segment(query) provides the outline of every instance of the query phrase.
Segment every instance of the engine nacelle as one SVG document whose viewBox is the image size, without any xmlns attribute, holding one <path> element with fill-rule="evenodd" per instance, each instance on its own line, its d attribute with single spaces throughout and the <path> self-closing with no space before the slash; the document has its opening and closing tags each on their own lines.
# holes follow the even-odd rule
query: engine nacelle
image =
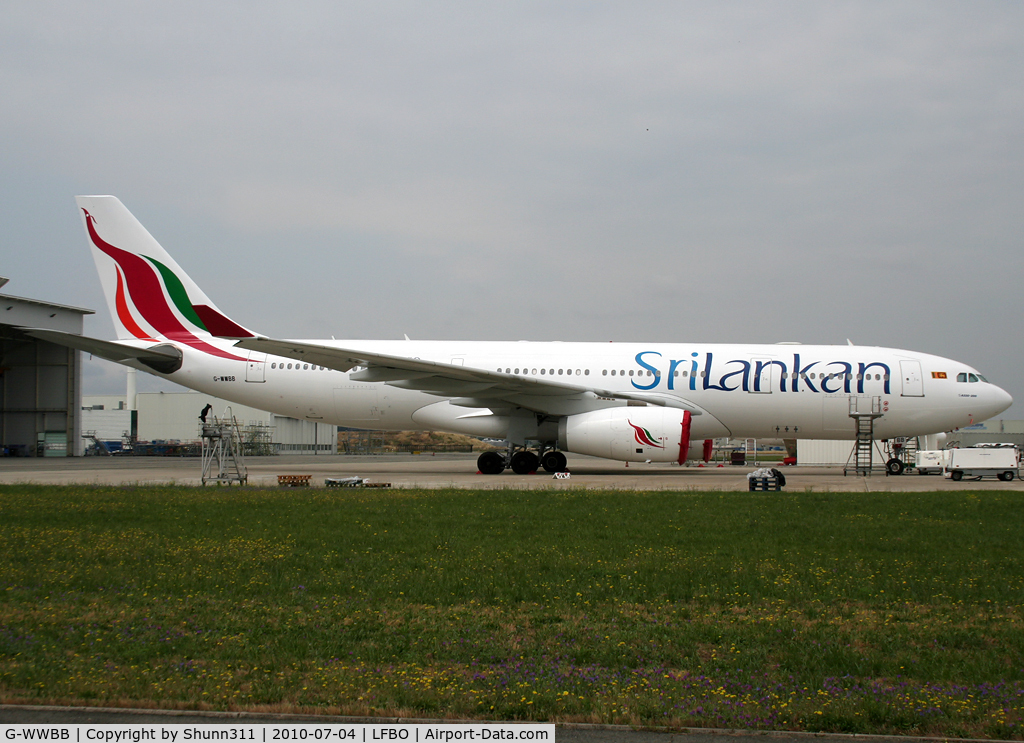
<svg viewBox="0 0 1024 743">
<path fill-rule="evenodd" d="M 640 461 L 671 462 L 680 461 L 681 447 L 685 447 L 684 458 L 703 458 L 704 442 L 702 438 L 693 441 L 695 432 L 684 431 L 684 415 L 695 423 L 683 410 L 656 406 L 640 407 L 615 407 L 568 416 L 560 420 L 558 446 L 564 451 L 622 461 Z"/>
</svg>

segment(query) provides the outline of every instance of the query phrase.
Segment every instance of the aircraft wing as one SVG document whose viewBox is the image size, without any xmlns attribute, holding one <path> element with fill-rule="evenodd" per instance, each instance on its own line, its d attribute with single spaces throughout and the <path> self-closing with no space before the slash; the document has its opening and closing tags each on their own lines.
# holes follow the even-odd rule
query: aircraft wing
<svg viewBox="0 0 1024 743">
<path fill-rule="evenodd" d="M 613 391 L 590 385 L 527 377 L 488 370 L 421 359 L 297 341 L 257 337 L 236 341 L 235 347 L 293 359 L 345 372 L 364 366 L 349 376 L 353 381 L 382 382 L 398 388 L 415 390 L 451 399 L 458 404 L 470 407 L 493 408 L 521 407 L 541 413 L 556 414 L 563 408 L 565 400 L 602 399 L 612 402 L 622 400 L 690 410 L 692 415 L 701 415 L 700 408 L 676 397 L 654 393 Z"/>
<path fill-rule="evenodd" d="M 131 360 L 137 360 L 158 371 L 169 373 L 180 366 L 182 355 L 179 350 L 168 344 L 159 344 L 146 348 L 124 344 L 114 341 L 108 341 L 56 330 L 32 328 L 19 328 L 29 336 L 89 353 L 111 361 L 121 363 Z"/>
</svg>

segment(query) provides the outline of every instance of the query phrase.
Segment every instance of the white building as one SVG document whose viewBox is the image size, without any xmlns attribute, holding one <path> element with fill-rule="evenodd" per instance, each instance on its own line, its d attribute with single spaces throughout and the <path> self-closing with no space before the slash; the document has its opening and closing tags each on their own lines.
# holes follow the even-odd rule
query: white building
<svg viewBox="0 0 1024 743">
<path fill-rule="evenodd" d="M 198 391 L 137 393 L 136 437 L 139 442 L 194 442 L 200 440 L 201 420 L 200 415 L 207 405 L 212 406 L 207 419 L 233 417 L 243 426 L 263 426 L 268 428 L 274 449 L 281 453 L 334 454 L 337 448 L 337 426 L 295 419 L 233 403 L 199 392 Z M 82 432 L 95 431 L 96 438 L 106 441 L 119 441 L 132 430 L 132 414 L 125 395 L 87 395 L 82 398 Z"/>
<path fill-rule="evenodd" d="M 855 441 L 817 440 L 798 439 L 797 444 L 797 464 L 812 466 L 845 466 L 851 459 Z M 876 463 L 884 463 L 886 459 L 880 452 L 884 451 L 881 442 L 875 441 L 874 459 Z"/>
</svg>

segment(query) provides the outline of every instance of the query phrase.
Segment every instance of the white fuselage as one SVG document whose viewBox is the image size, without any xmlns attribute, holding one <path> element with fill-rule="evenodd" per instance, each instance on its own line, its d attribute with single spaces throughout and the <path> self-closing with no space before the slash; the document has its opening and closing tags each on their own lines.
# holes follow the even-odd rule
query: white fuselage
<svg viewBox="0 0 1024 743">
<path fill-rule="evenodd" d="M 881 414 L 874 424 L 875 437 L 912 436 L 952 430 L 992 417 L 1010 405 L 1011 397 L 999 387 L 977 379 L 975 370 L 959 362 L 927 354 L 877 347 L 846 346 L 528 342 L 393 341 L 320 341 L 316 344 L 400 356 L 585 386 L 610 391 L 640 392 L 665 400 L 681 400 L 700 411 L 693 418 L 692 439 L 722 437 L 852 439 L 856 433 L 850 404 L 865 410 L 874 402 Z M 359 369 L 342 372 L 283 358 L 233 349 L 229 341 L 215 343 L 250 359 L 246 362 L 218 358 L 183 347 L 182 369 L 163 376 L 193 389 L 283 415 L 359 428 L 390 430 L 440 430 L 504 438 L 508 430 L 508 415 L 412 389 L 402 382 L 357 382 Z M 568 416 L 626 403 L 611 403 L 591 392 L 561 399 L 558 411 L 545 407 L 548 417 Z"/>
</svg>

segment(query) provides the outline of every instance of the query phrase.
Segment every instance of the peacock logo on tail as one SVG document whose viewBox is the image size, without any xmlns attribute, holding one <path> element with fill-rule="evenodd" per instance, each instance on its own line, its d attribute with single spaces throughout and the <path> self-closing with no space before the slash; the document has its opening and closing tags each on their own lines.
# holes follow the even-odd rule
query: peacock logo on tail
<svg viewBox="0 0 1024 743">
<path fill-rule="evenodd" d="M 193 304 L 182 281 L 168 266 L 148 256 L 141 256 L 119 248 L 105 241 L 97 232 L 95 218 L 83 208 L 90 239 L 97 248 L 112 259 L 116 265 L 115 307 L 118 318 L 127 331 L 140 340 L 158 342 L 151 331 L 146 331 L 133 313 L 129 301 L 144 322 L 159 336 L 182 343 L 202 352 L 222 358 L 244 361 L 247 359 L 216 347 L 198 337 L 197 332 L 218 336 L 251 338 L 252 334 L 209 305 Z"/>
</svg>

